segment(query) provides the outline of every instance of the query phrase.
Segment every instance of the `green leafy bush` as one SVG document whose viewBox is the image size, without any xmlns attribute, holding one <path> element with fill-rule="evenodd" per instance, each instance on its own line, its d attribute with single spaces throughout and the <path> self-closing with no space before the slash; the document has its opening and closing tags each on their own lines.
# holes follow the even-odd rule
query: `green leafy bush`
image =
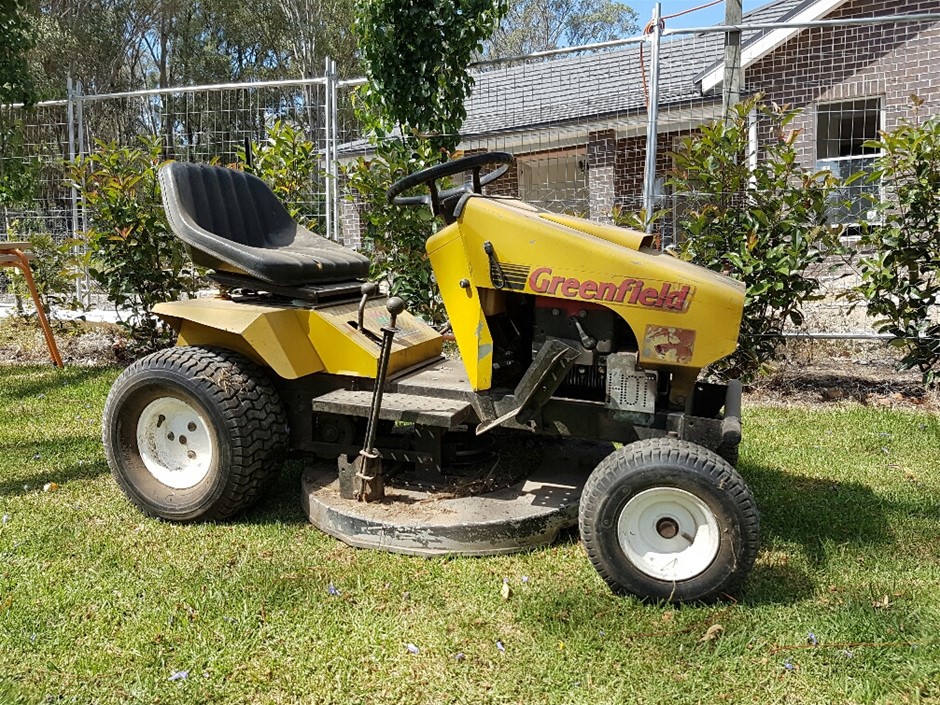
<svg viewBox="0 0 940 705">
<path fill-rule="evenodd" d="M 55 241 L 40 218 L 21 215 L 35 210 L 40 190 L 41 166 L 39 158 L 32 154 L 24 136 L 24 122 L 0 114 L 0 213 L 7 240 L 30 241 L 32 258 L 30 268 L 47 315 L 51 305 L 73 308 L 79 305 L 74 289 L 74 283 L 80 272 L 74 250 L 75 240 Z M 23 305 L 32 298 L 18 269 L 8 268 L 2 271 L 2 275 L 9 283 L 9 290 L 14 296 L 17 313 L 24 316 L 32 312 L 32 307 Z"/>
<path fill-rule="evenodd" d="M 936 308 L 940 303 L 940 116 L 920 121 L 905 122 L 891 132 L 882 132 L 881 139 L 865 145 L 882 151 L 867 179 L 872 183 L 881 183 L 884 198 L 874 204 L 874 209 L 881 217 L 863 231 L 862 245 L 874 251 L 860 260 L 861 283 L 853 293 L 867 302 L 869 314 L 875 316 L 877 330 L 894 336 L 893 344 L 906 351 L 900 365 L 905 369 L 919 369 L 927 386 L 936 386 L 940 367 L 940 319 Z"/>
<path fill-rule="evenodd" d="M 134 342 L 144 349 L 152 349 L 169 342 L 168 332 L 151 312 L 155 304 L 195 293 L 197 280 L 180 241 L 173 236 L 166 221 L 160 196 L 157 171 L 161 163 L 161 147 L 159 139 L 141 138 L 140 147 L 120 147 L 114 143 L 98 143 L 96 151 L 68 167 L 69 178 L 77 187 L 87 207 L 90 225 L 86 233 L 88 270 L 91 277 L 103 290 L 119 312 L 126 311 L 130 314 L 123 322 Z"/>
<path fill-rule="evenodd" d="M 467 67 L 508 9 L 507 0 L 431 0 L 408 4 L 393 0 L 365 0 L 357 4 L 355 28 L 369 85 L 356 96 L 355 113 L 376 154 L 370 159 L 361 158 L 344 171 L 355 197 L 362 205 L 361 212 L 365 225 L 364 240 L 373 257 L 373 275 L 386 281 L 391 292 L 405 298 L 411 311 L 435 323 L 446 315 L 425 252 L 425 241 L 435 231 L 434 219 L 428 209 L 393 207 L 386 202 L 385 193 L 394 181 L 447 158 L 459 142 L 459 129 L 466 115 L 464 102 L 474 83 Z"/>
<path fill-rule="evenodd" d="M 25 126 L 22 120 L 11 119 L 0 111 L 0 207 L 3 211 L 5 221 L 8 210 L 30 210 L 38 194 L 41 166 L 38 158 L 32 154 L 24 135 Z M 4 223 L 8 229 L 10 223 Z"/>
<path fill-rule="evenodd" d="M 730 119 L 704 125 L 697 134 L 684 138 L 675 156 L 675 168 L 668 182 L 688 205 L 678 218 L 684 237 L 677 245 L 678 256 L 743 281 L 747 290 L 739 346 L 735 353 L 716 365 L 715 371 L 731 377 L 752 378 L 776 353 L 786 323 L 803 324 L 802 304 L 819 298 L 819 282 L 809 271 L 824 260 L 826 251 L 836 246 L 841 228 L 828 223 L 828 215 L 836 196 L 837 180 L 828 172 L 815 172 L 800 166 L 794 146 L 797 133 L 787 128 L 797 114 L 791 109 L 764 105 L 756 98 L 738 105 Z M 756 109 L 761 119 L 770 122 L 776 138 L 766 146 L 753 172 L 748 163 L 748 114 Z"/>
<path fill-rule="evenodd" d="M 53 305 L 59 308 L 82 308 L 76 294 L 75 283 L 82 273 L 75 247 L 79 242 L 72 237 L 57 243 L 51 235 L 39 229 L 35 229 L 17 218 L 9 223 L 8 239 L 16 241 L 27 241 L 31 243 L 31 253 L 30 269 L 45 312 L 48 316 Z M 17 315 L 26 316 L 31 312 L 31 296 L 23 276 L 17 269 L 11 268 L 2 271 L 10 280 L 10 292 L 14 295 Z M 30 308 L 24 305 L 29 300 Z"/>
<path fill-rule="evenodd" d="M 440 155 L 427 140 L 388 138 L 376 144 L 376 154 L 368 159 L 361 157 L 347 167 L 345 172 L 352 197 L 359 202 L 363 228 L 362 237 L 372 261 L 371 278 L 385 282 L 390 293 L 401 297 L 408 303 L 409 311 L 435 324 L 445 319 L 442 301 L 426 255 L 425 244 L 436 228 L 436 221 L 429 208 L 396 206 L 388 203 L 385 192 L 393 182 L 440 160 Z"/>
<path fill-rule="evenodd" d="M 267 139 L 261 143 L 252 143 L 250 161 L 244 149 L 240 149 L 238 155 L 245 171 L 259 177 L 268 184 L 296 221 L 313 230 L 322 229 L 320 219 L 324 210 L 322 195 L 317 194 L 316 182 L 321 174 L 316 146 L 305 135 L 302 130 L 278 119 L 269 129 Z"/>
</svg>

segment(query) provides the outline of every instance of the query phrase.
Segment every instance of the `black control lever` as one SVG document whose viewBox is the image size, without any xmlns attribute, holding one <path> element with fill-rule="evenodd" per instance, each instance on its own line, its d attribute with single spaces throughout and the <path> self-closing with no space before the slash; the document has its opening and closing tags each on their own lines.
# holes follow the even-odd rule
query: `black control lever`
<svg viewBox="0 0 940 705">
<path fill-rule="evenodd" d="M 358 307 L 357 324 L 357 329 L 361 331 L 363 328 L 364 312 L 368 299 L 378 291 L 378 285 L 373 282 L 366 282 L 361 285 L 360 290 L 362 296 Z"/>
<path fill-rule="evenodd" d="M 490 265 L 490 272 L 491 280 L 495 288 L 499 290 L 507 287 L 507 283 L 506 278 L 495 252 L 493 244 L 489 241 L 485 241 L 483 244 L 484 253 L 488 256 Z M 494 272 L 496 275 L 494 278 Z"/>
</svg>

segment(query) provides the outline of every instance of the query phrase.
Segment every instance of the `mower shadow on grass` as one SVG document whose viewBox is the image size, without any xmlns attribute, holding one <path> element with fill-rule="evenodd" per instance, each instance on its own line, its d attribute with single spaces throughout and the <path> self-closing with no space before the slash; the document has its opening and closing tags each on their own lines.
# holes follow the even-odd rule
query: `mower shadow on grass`
<svg viewBox="0 0 940 705">
<path fill-rule="evenodd" d="M 811 574 L 829 561 L 824 543 L 867 545 L 885 544 L 893 540 L 886 512 L 894 510 L 868 486 L 853 482 L 838 482 L 788 473 L 781 469 L 753 465 L 743 461 L 739 469 L 754 489 L 761 515 L 762 552 L 746 584 L 743 603 L 752 605 L 790 603 L 811 596 L 818 587 Z M 307 524 L 307 518 L 298 510 L 297 498 L 304 461 L 290 461 L 271 490 L 257 506 L 230 521 L 257 524 Z M 791 545 L 795 543 L 802 554 L 798 560 L 777 560 L 774 545 Z M 576 526 L 560 531 L 553 545 L 569 545 L 581 541 Z"/>
<path fill-rule="evenodd" d="M 869 486 L 856 482 L 843 482 L 794 474 L 779 468 L 761 467 L 742 462 L 740 470 L 751 486 L 761 511 L 761 529 L 763 550 L 749 580 L 746 603 L 787 602 L 797 600 L 810 594 L 816 589 L 816 581 L 810 576 L 829 562 L 827 545 L 869 546 L 890 543 L 893 539 L 887 515 L 890 503 L 875 493 Z M 790 561 L 785 551 L 775 551 L 775 546 L 791 546 L 795 543 L 802 555 L 795 561 Z"/>
<path fill-rule="evenodd" d="M 301 492 L 301 476 L 308 461 L 302 460 L 290 460 L 286 461 L 277 479 L 268 491 L 264 493 L 260 501 L 243 513 L 238 514 L 227 521 L 231 523 L 263 525 L 268 524 L 309 524 L 298 500 Z M 311 526 L 311 530 L 316 530 Z"/>
</svg>

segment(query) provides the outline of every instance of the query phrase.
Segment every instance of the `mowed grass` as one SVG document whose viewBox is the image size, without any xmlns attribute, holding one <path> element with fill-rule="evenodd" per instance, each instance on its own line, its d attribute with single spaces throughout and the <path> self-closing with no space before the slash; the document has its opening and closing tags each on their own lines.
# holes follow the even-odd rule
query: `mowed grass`
<svg viewBox="0 0 940 705">
<path fill-rule="evenodd" d="M 940 421 L 934 415 L 850 406 L 813 410 L 747 408 L 741 467 L 762 508 L 763 548 L 746 590 L 736 603 L 675 608 L 613 596 L 590 567 L 573 533 L 550 548 L 502 558 L 430 560 L 351 549 L 308 526 L 298 507 L 300 464 L 289 465 L 270 496 L 247 515 L 219 525 L 176 526 L 144 518 L 123 498 L 108 474 L 100 442 L 100 411 L 116 370 L 3 367 L 0 371 L 0 697 L 0 703 L 763 703 L 940 702 Z M 724 628 L 716 639 L 701 641 L 713 624 Z M 505 577 L 513 589 L 509 601 L 499 595 Z M 59 483 L 58 491 L 43 492 L 47 482 Z"/>
</svg>

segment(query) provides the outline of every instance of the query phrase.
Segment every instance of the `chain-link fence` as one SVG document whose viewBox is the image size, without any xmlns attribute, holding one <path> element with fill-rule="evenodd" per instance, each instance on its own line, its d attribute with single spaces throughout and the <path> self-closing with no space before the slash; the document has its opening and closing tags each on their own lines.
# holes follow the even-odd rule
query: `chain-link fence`
<svg viewBox="0 0 940 705">
<path fill-rule="evenodd" d="M 490 189 L 552 209 L 606 222 L 618 218 L 643 223 L 653 211 L 665 213 L 655 224 L 665 243 L 678 236 L 685 195 L 675 192 L 669 177 L 675 166 L 674 153 L 684 139 L 725 114 L 724 104 L 760 94 L 767 103 L 788 104 L 801 111 L 792 124 L 799 161 L 811 169 L 828 169 L 842 178 L 869 168 L 874 155 L 866 143 L 902 120 L 940 113 L 940 12 L 936 0 L 901 0 L 888 8 L 882 0 L 779 0 L 747 14 L 740 26 L 669 29 L 669 17 L 654 18 L 642 36 L 589 47 L 576 47 L 478 64 L 459 145 L 462 151 L 505 150 L 517 156 L 513 169 Z M 263 144 L 274 121 L 283 120 L 300 129 L 315 148 L 319 166 L 309 185 L 309 204 L 320 232 L 356 247 L 360 241 L 362 205 L 344 182 L 344 165 L 375 150 L 354 115 L 352 95 L 362 80 L 339 77 L 328 59 L 322 79 L 195 87 L 88 96 L 72 89 L 69 100 L 42 104 L 29 111 L 16 107 L 2 108 L 2 183 L 24 185 L 4 201 L 4 226 L 13 236 L 42 228 L 61 239 L 84 228 L 79 201 L 64 179 L 63 163 L 89 152 L 100 143 L 130 146 L 142 135 L 160 137 L 166 158 L 227 163 L 244 160 L 252 145 Z M 832 216 L 849 226 L 868 215 L 862 193 L 879 187 L 859 181 L 846 194 L 850 203 Z M 758 161 L 767 142 L 778 137 L 755 111 L 750 126 L 748 153 L 742 159 Z M 740 39 L 739 60 L 725 48 Z M 729 97 L 726 87 L 741 86 Z"/>
</svg>

